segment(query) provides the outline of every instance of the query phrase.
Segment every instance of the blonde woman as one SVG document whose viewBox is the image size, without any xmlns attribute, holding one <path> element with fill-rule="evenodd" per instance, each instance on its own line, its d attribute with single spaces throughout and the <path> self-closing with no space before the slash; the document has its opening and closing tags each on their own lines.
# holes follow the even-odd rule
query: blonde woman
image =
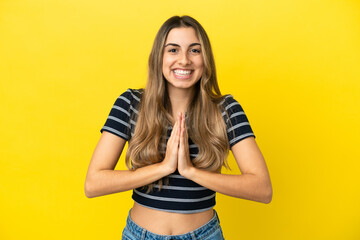
<svg viewBox="0 0 360 240">
<path fill-rule="evenodd" d="M 214 209 L 216 192 L 235 197 L 265 203 L 272 202 L 272 186 L 265 161 L 256 143 L 254 134 L 242 107 L 231 95 L 222 95 L 218 86 L 213 56 L 209 39 L 203 27 L 194 19 L 188 16 L 174 16 L 166 21 L 157 33 L 149 59 L 148 79 L 145 89 L 129 89 L 117 98 L 104 125 L 101 130 L 102 134 L 93 154 L 88 170 L 85 183 L 85 195 L 90 198 L 124 191 L 133 190 L 134 205 L 129 212 L 127 223 L 122 235 L 122 239 L 201 239 L 205 240 L 216 239 L 224 239 L 218 216 Z M 227 167 L 226 158 L 231 149 L 242 175 L 229 175 L 221 174 L 221 167 Z M 127 140 L 128 148 L 126 155 L 127 170 L 114 170 Z"/>
</svg>

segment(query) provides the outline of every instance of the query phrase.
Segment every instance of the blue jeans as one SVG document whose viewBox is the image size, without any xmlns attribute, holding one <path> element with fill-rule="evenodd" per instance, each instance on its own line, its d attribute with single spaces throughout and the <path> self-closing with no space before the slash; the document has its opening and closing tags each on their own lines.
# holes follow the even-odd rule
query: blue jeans
<svg viewBox="0 0 360 240">
<path fill-rule="evenodd" d="M 211 220 L 204 225 L 190 232 L 184 234 L 178 235 L 161 235 L 153 233 L 137 225 L 130 217 L 130 211 L 127 220 L 127 224 L 124 229 L 122 235 L 122 240 L 222 240 L 224 239 L 218 216 L 216 211 L 214 209 L 214 215 Z"/>
</svg>

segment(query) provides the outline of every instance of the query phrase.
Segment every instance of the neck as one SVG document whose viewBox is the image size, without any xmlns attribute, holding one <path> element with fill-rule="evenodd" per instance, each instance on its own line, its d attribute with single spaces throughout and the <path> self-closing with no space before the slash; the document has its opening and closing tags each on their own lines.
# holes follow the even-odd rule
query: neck
<svg viewBox="0 0 360 240">
<path fill-rule="evenodd" d="M 193 96 L 195 89 L 194 87 L 190 89 L 183 89 L 168 87 L 168 92 L 171 104 L 172 111 L 172 115 L 175 116 L 179 112 L 181 112 L 185 113 L 190 102 Z"/>
</svg>

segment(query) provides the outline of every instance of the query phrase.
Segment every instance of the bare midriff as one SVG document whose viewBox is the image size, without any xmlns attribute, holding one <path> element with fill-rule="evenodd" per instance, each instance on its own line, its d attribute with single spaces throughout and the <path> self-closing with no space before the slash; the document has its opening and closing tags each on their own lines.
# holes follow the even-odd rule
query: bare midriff
<svg viewBox="0 0 360 240">
<path fill-rule="evenodd" d="M 143 228 L 153 233 L 163 235 L 178 235 L 190 232 L 202 226 L 208 222 L 212 218 L 214 214 L 213 209 L 210 209 L 203 212 L 186 214 L 161 211 L 148 208 L 140 205 L 134 202 L 134 206 L 131 210 L 130 216 L 133 221 L 138 225 Z"/>
</svg>

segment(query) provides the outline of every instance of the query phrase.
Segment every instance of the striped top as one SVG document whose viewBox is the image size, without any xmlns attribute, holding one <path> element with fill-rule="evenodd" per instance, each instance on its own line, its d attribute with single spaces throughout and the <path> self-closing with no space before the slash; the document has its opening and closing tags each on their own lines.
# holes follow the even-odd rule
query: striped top
<svg viewBox="0 0 360 240">
<path fill-rule="evenodd" d="M 181 213 L 193 213 L 205 211 L 215 206 L 215 192 L 200 185 L 182 176 L 177 171 L 168 176 L 169 184 L 165 185 L 159 191 L 159 186 L 155 184 L 153 189 L 150 193 L 146 193 L 146 190 L 141 187 L 133 190 L 132 198 L 137 203 L 146 207 L 158 210 Z M 101 133 L 105 131 L 109 132 L 128 141 L 130 140 L 134 133 L 136 122 L 132 119 L 136 119 L 138 112 L 138 108 L 141 98 L 143 89 L 128 89 L 117 98 L 104 125 L 101 129 Z M 246 115 L 240 104 L 234 99 L 232 95 L 226 95 L 221 103 L 225 110 L 222 115 L 227 126 L 227 131 L 230 148 L 243 139 L 250 136 L 255 137 Z M 189 148 L 190 158 L 193 159 L 197 156 L 199 150 L 189 137 Z M 167 140 L 170 136 L 172 127 L 170 126 L 167 132 Z"/>
</svg>

